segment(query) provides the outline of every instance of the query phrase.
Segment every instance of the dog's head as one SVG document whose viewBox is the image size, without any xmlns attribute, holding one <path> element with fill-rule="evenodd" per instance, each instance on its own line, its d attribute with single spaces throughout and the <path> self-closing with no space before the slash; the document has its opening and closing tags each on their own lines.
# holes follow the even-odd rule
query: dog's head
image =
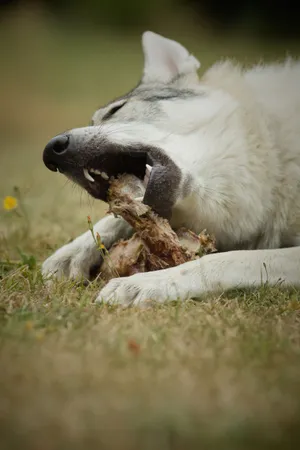
<svg viewBox="0 0 300 450">
<path fill-rule="evenodd" d="M 144 201 L 165 217 L 170 217 L 172 208 L 178 197 L 182 197 L 184 188 L 187 191 L 188 175 L 184 173 L 184 162 L 187 143 L 185 137 L 193 133 L 197 126 L 197 108 L 199 97 L 205 98 L 205 92 L 199 88 L 197 73 L 200 64 L 185 48 L 178 43 L 150 32 L 145 32 L 142 39 L 145 60 L 143 76 L 138 86 L 127 94 L 95 112 L 90 126 L 71 130 L 55 137 L 48 143 L 44 151 L 44 162 L 50 170 L 60 171 L 80 185 L 96 198 L 106 201 L 110 177 L 125 173 L 133 174 L 141 179 L 145 179 L 146 189 Z M 146 175 L 146 164 L 151 167 Z"/>
</svg>

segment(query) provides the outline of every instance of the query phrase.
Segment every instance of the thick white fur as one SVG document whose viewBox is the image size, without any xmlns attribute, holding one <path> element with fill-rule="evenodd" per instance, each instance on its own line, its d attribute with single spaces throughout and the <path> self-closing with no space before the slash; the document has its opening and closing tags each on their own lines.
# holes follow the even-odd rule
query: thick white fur
<svg viewBox="0 0 300 450">
<path fill-rule="evenodd" d="M 204 228 L 215 234 L 220 247 L 227 252 L 204 257 L 200 260 L 171 269 L 112 280 L 100 293 L 98 301 L 111 303 L 115 302 L 127 305 L 140 304 L 148 300 L 163 302 L 175 299 L 186 300 L 209 292 L 220 291 L 232 288 L 257 286 L 266 281 L 271 284 L 300 285 L 300 247 L 296 247 L 299 242 L 300 218 L 300 64 L 289 61 L 281 65 L 259 66 L 245 72 L 228 62 L 214 65 L 199 82 L 196 75 L 197 63 L 193 60 L 186 70 L 187 53 L 180 50 L 173 41 L 151 34 L 144 38 L 145 65 L 144 78 L 148 74 L 153 84 L 157 67 L 157 82 L 169 80 L 171 67 L 175 76 L 183 70 L 184 76 L 180 82 L 195 91 L 195 98 L 162 103 L 163 115 L 147 124 L 138 121 L 122 122 L 101 126 L 102 131 L 112 142 L 131 143 L 154 143 L 168 153 L 185 174 L 192 175 L 192 190 L 187 197 L 181 195 L 175 204 L 171 223 L 173 227 L 185 226 L 199 232 Z M 87 262 L 98 258 L 90 236 L 86 234 L 61 249 L 45 262 L 43 269 L 45 274 L 56 272 L 60 276 L 86 275 Z M 100 235 L 111 242 L 131 232 L 122 222 L 110 217 L 97 225 Z M 162 47 L 156 62 L 153 50 L 161 41 Z M 135 110 L 141 107 L 136 99 Z M 198 93 L 206 94 L 199 98 Z M 80 133 L 84 128 L 73 132 Z"/>
</svg>

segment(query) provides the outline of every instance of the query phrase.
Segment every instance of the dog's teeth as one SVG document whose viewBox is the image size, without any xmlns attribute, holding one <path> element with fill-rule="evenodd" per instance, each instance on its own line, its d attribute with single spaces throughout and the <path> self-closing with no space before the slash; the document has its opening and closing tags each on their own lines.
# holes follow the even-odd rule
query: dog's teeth
<svg viewBox="0 0 300 450">
<path fill-rule="evenodd" d="M 99 175 L 101 175 L 101 174 L 100 170 L 94 169 L 89 169 L 89 172 Z"/>
<path fill-rule="evenodd" d="M 109 177 L 105 172 L 101 172 L 103 173 L 100 173 L 101 177 L 105 180 L 108 180 L 109 178 Z"/>
<path fill-rule="evenodd" d="M 148 183 L 150 179 L 152 168 L 149 164 L 146 164 L 146 168 L 145 175 L 143 181 L 144 186 L 147 187 Z"/>
<path fill-rule="evenodd" d="M 149 182 L 149 177 L 145 175 L 143 180 L 143 184 L 146 189 Z"/>
<path fill-rule="evenodd" d="M 83 169 L 83 172 L 85 177 L 88 181 L 93 182 L 95 181 L 90 174 L 88 170 L 88 169 L 84 168 L 86 169 Z"/>
<path fill-rule="evenodd" d="M 101 170 L 95 169 L 88 169 L 89 176 L 91 172 L 92 173 L 96 175 L 100 175 L 103 179 L 107 181 L 109 178 L 109 176 L 104 172 L 99 171 Z M 91 181 L 90 178 L 89 179 L 88 177 L 89 181 Z"/>
</svg>

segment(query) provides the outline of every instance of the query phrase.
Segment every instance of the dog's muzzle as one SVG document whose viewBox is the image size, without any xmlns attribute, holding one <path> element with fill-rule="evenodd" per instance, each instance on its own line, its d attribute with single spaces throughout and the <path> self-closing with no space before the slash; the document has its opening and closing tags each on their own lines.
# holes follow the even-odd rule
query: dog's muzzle
<svg viewBox="0 0 300 450">
<path fill-rule="evenodd" d="M 93 197 L 106 201 L 111 178 L 125 173 L 134 175 L 143 181 L 146 189 L 143 202 L 149 205 L 161 216 L 170 219 L 172 214 L 172 208 L 178 196 L 178 190 L 181 178 L 181 172 L 175 163 L 159 148 L 142 144 L 126 145 L 115 144 L 102 137 L 92 138 L 85 142 L 80 141 L 71 132 L 59 135 L 50 140 L 44 149 L 43 158 L 44 163 L 49 170 L 61 172 L 88 191 Z"/>
</svg>

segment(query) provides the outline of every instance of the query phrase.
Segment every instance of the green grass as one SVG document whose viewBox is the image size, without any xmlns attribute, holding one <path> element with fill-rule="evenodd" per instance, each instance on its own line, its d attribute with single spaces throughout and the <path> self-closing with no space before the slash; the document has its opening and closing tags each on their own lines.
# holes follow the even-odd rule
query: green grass
<svg viewBox="0 0 300 450">
<path fill-rule="evenodd" d="M 132 87 L 138 80 L 142 65 L 139 36 L 116 36 L 105 30 L 100 33 L 83 30 L 65 30 L 55 22 L 23 11 L 0 23 L 0 49 L 3 56 L 0 74 L 1 97 L 0 124 L 1 139 L 0 158 L 0 198 L 14 194 L 14 186 L 19 186 L 28 221 L 14 213 L 0 210 L 0 449 L 83 449 L 94 448 L 117 449 L 239 449 L 298 448 L 300 440 L 300 304 L 298 291 L 287 292 L 266 287 L 250 292 L 237 291 L 218 297 L 212 296 L 204 302 L 167 305 L 141 311 L 137 309 L 126 310 L 96 306 L 93 302 L 99 289 L 95 283 L 85 287 L 69 282 L 59 283 L 50 290 L 44 285 L 38 266 L 53 250 L 87 229 L 87 214 L 95 221 L 104 214 L 105 206 L 88 198 L 86 194 L 66 182 L 62 176 L 48 172 L 41 162 L 42 149 L 49 138 L 62 130 L 86 124 L 96 107 Z M 218 37 L 196 30 L 192 23 L 183 39 L 178 28 L 171 34 L 189 46 L 205 67 L 221 56 L 232 56 L 245 63 L 284 55 L 284 43 L 263 43 L 241 37 Z M 286 45 L 292 54 L 300 54 L 296 44 Z"/>
</svg>

